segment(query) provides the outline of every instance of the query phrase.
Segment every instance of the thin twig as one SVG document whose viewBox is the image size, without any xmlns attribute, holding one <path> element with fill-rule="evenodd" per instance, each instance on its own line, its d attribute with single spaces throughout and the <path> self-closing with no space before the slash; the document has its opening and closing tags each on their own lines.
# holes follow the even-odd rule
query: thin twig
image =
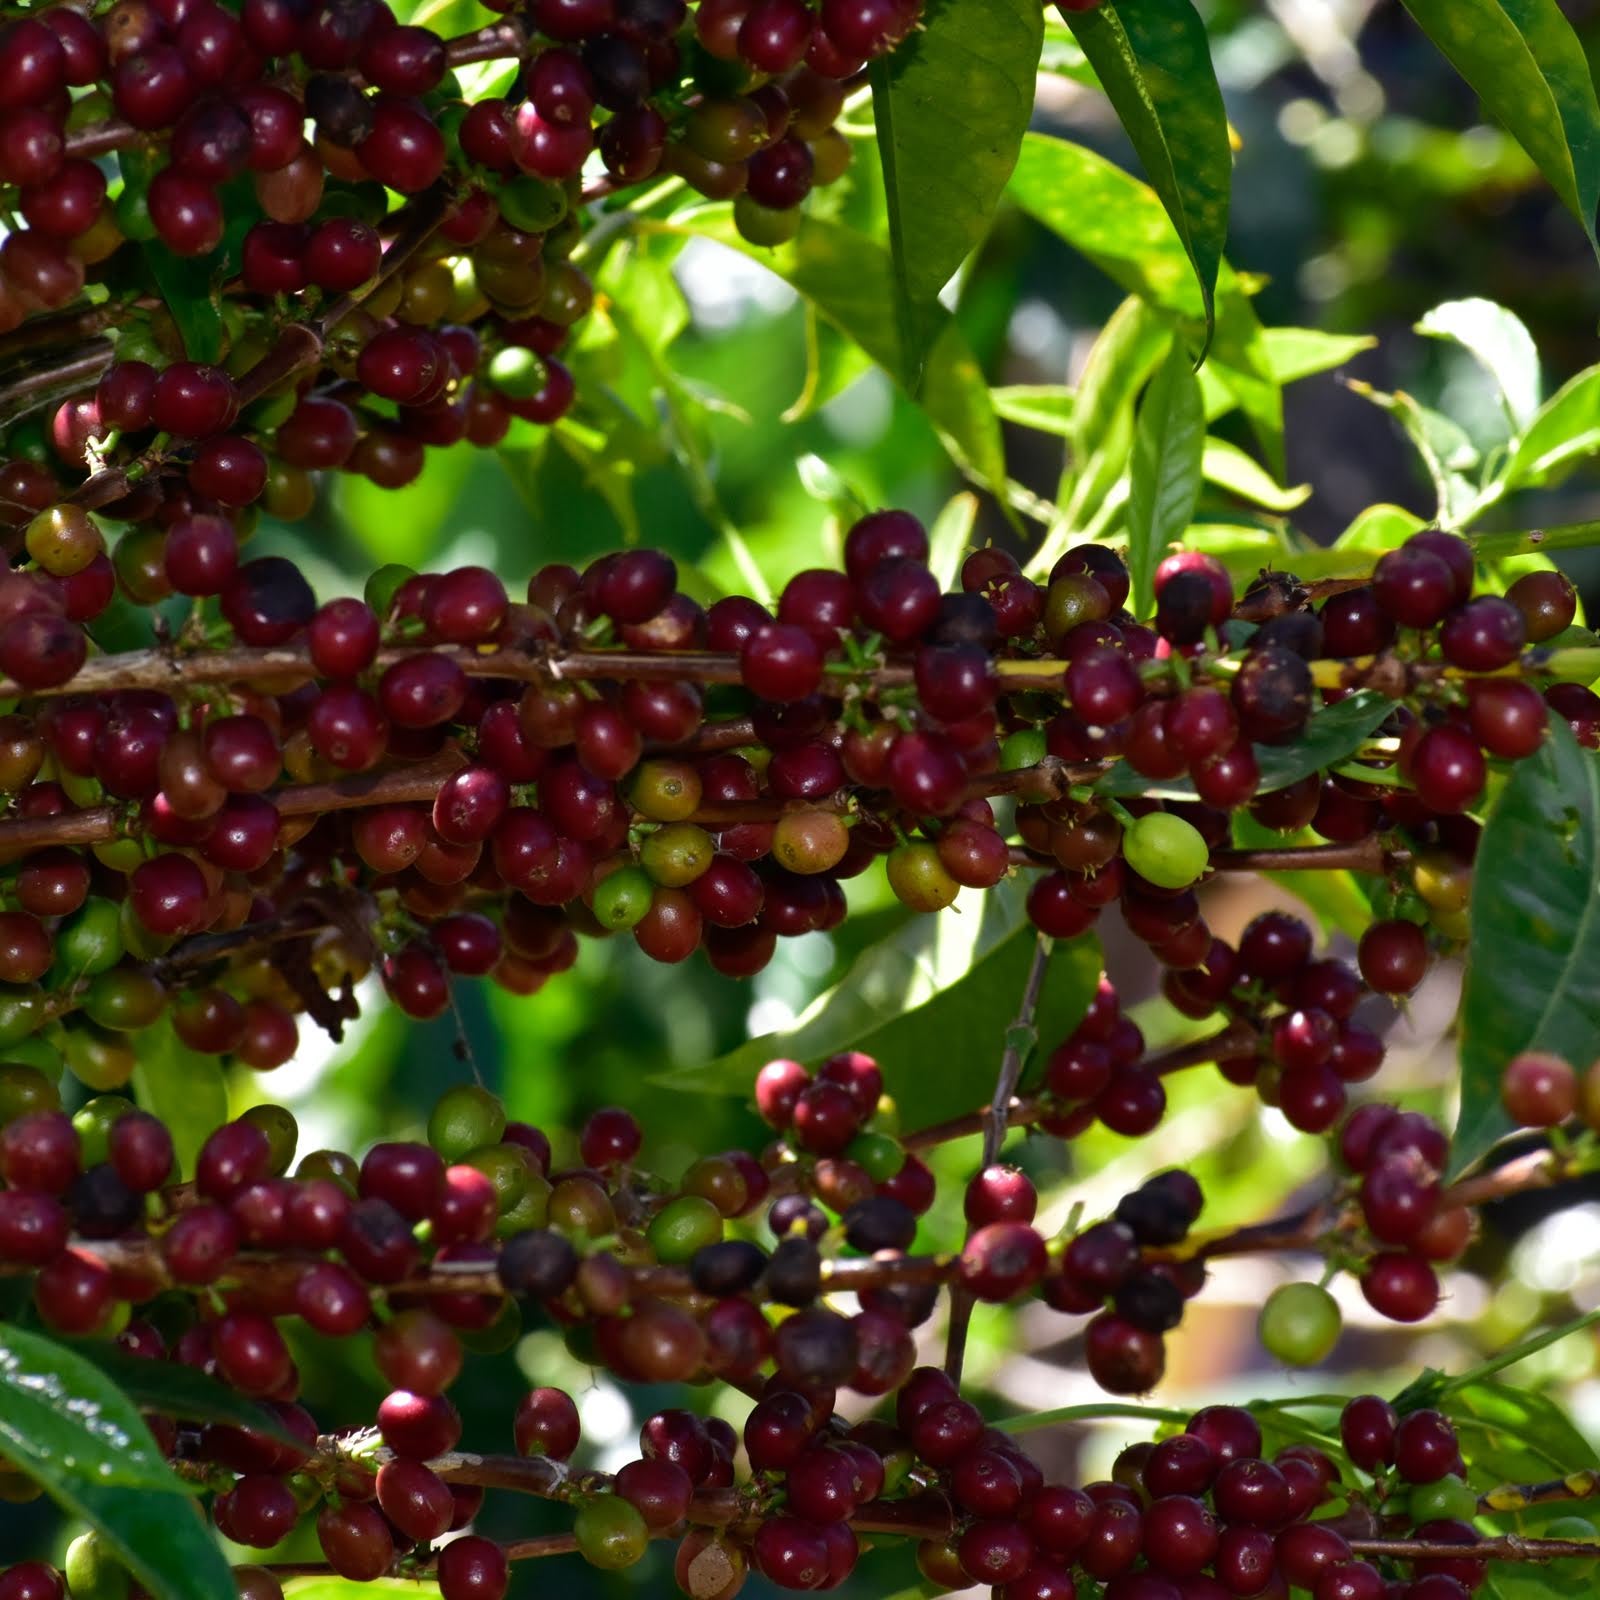
<svg viewBox="0 0 1600 1600">
<path fill-rule="evenodd" d="M 1037 1042 L 1037 1010 L 1054 942 L 1042 933 L 1036 935 L 1031 963 L 1017 1014 L 1006 1032 L 1000 1066 L 990 1104 L 984 1111 L 982 1169 L 996 1162 L 1007 1131 L 1009 1110 L 1023 1069 Z M 974 1298 L 957 1280 L 952 1289 L 944 1367 L 952 1381 L 959 1384 Z"/>
<path fill-rule="evenodd" d="M 1216 1033 L 1140 1061 L 1144 1070 L 1161 1075 L 1251 1052 L 1259 1040 L 1254 1026 L 1242 1019 L 1235 1019 Z M 904 1148 L 915 1153 L 950 1141 L 984 1132 L 990 1125 L 995 1110 L 990 1106 L 943 1121 L 900 1137 Z M 1012 1098 L 1005 1110 L 1007 1128 L 1032 1126 L 1052 1108 L 1047 1096 L 1032 1095 Z"/>
</svg>

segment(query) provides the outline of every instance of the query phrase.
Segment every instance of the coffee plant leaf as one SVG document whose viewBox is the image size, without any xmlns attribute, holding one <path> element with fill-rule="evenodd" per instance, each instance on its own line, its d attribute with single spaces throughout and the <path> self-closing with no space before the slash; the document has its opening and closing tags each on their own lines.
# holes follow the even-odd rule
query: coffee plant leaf
<svg viewBox="0 0 1600 1600">
<path fill-rule="evenodd" d="M 1200 290 L 1209 339 L 1214 324 L 1216 284 L 1227 233 L 1232 167 L 1227 118 L 1203 23 L 1188 0 L 1135 0 L 1127 5 L 1110 4 L 1069 15 L 1068 22 L 1110 100 L 1189 257 Z"/>
<path fill-rule="evenodd" d="M 1135 430 L 1128 509 L 1129 563 L 1134 613 L 1142 617 L 1150 613 L 1152 577 L 1164 551 L 1182 536 L 1193 517 L 1201 488 L 1205 427 L 1200 391 L 1183 337 L 1174 336 L 1167 355 L 1140 402 Z"/>
<path fill-rule="evenodd" d="M 1488 816 L 1475 862 L 1470 910 L 1472 930 L 1461 1012 L 1461 1106 L 1451 1154 L 1456 1171 L 1469 1167 L 1512 1127 L 1501 1101 L 1501 1077 L 1506 1064 L 1522 1050 L 1544 1050 L 1586 1064 L 1600 1023 L 1600 769 L 1559 720 L 1552 716 L 1550 735 L 1540 752 L 1516 764 Z"/>
<path fill-rule="evenodd" d="M 929 335 L 937 336 L 937 323 L 927 317 L 942 289 L 984 235 L 1005 188 L 1030 119 L 1043 38 L 1043 11 L 1033 0 L 931 0 L 922 26 L 903 47 L 873 64 L 873 106 L 887 202 L 888 231 L 902 338 L 916 390 Z"/>
<path fill-rule="evenodd" d="M 1600 203 L 1600 106 L 1582 42 L 1556 0 L 1404 0 L 1407 10 L 1482 99 L 1485 109 L 1516 138 L 1575 217 L 1597 253 L 1596 213 Z"/>
<path fill-rule="evenodd" d="M 38 1483 L 67 1512 L 87 1522 L 100 1533 L 137 1581 L 161 1600 L 224 1600 L 235 1592 L 230 1569 L 183 1485 L 167 1464 L 132 1400 L 80 1352 L 35 1333 L 8 1324 L 0 1325 L 0 1454 Z"/>
</svg>

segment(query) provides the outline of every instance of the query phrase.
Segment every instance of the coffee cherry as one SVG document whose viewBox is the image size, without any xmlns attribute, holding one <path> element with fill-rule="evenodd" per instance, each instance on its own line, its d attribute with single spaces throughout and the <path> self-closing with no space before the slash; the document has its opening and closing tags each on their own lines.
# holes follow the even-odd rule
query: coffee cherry
<svg viewBox="0 0 1600 1600">
<path fill-rule="evenodd" d="M 1504 1069 L 1501 1086 L 1502 1104 L 1514 1123 L 1526 1127 L 1553 1127 L 1569 1118 L 1577 1110 L 1578 1084 L 1576 1073 L 1564 1059 L 1546 1052 L 1526 1051 L 1513 1058 Z"/>
<path fill-rule="evenodd" d="M 1336 1303 L 1326 1289 L 1310 1284 L 1282 1285 L 1267 1298 L 1258 1321 L 1258 1334 L 1263 1346 L 1275 1359 L 1296 1367 L 1317 1365 L 1329 1355 L 1337 1342 L 1341 1328 L 1341 1317 Z"/>
<path fill-rule="evenodd" d="M 1424 1320 L 1437 1307 L 1439 1288 L 1436 1274 L 1428 1263 L 1416 1256 L 1391 1251 L 1375 1256 L 1361 1279 L 1363 1294 L 1373 1309 L 1395 1321 L 1410 1323 Z"/>
<path fill-rule="evenodd" d="M 1506 592 L 1506 599 L 1521 612 L 1528 640 L 1534 643 L 1541 643 L 1555 637 L 1572 624 L 1576 614 L 1577 592 L 1565 575 L 1554 571 L 1537 571 L 1524 574 L 1515 580 Z"/>
<path fill-rule="evenodd" d="M 1419 1410 L 1401 1418 L 1395 1429 L 1393 1458 L 1396 1469 L 1405 1480 L 1414 1484 L 1430 1484 L 1442 1479 L 1456 1465 L 1459 1455 L 1455 1432 L 1446 1418 L 1434 1410 Z"/>
<path fill-rule="evenodd" d="M 638 1510 L 626 1499 L 617 1494 L 588 1499 L 579 1508 L 573 1526 L 579 1552 L 590 1564 L 606 1571 L 619 1570 L 636 1564 L 644 1556 L 649 1536 L 648 1526 Z"/>
<path fill-rule="evenodd" d="M 1191 824 L 1169 813 L 1155 812 L 1139 818 L 1123 833 L 1123 852 L 1128 864 L 1149 882 L 1168 889 L 1185 889 L 1206 870 L 1210 855 L 1204 839 Z"/>
<path fill-rule="evenodd" d="M 1394 1441 L 1398 1418 L 1392 1406 L 1377 1395 L 1357 1396 L 1344 1406 L 1340 1420 L 1341 1439 L 1354 1464 L 1369 1473 L 1393 1462 Z"/>
</svg>

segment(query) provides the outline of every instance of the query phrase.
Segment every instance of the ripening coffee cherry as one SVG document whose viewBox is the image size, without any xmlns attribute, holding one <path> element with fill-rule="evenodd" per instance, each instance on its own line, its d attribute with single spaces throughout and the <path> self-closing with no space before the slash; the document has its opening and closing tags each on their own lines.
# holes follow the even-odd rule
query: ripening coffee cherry
<svg viewBox="0 0 1600 1600">
<path fill-rule="evenodd" d="M 1525 1051 L 1512 1059 L 1505 1067 L 1501 1084 L 1502 1101 L 1508 1116 L 1519 1126 L 1541 1128 L 1555 1126 L 1571 1117 L 1578 1108 L 1578 1078 L 1572 1066 L 1562 1058 L 1547 1052 Z"/>
</svg>

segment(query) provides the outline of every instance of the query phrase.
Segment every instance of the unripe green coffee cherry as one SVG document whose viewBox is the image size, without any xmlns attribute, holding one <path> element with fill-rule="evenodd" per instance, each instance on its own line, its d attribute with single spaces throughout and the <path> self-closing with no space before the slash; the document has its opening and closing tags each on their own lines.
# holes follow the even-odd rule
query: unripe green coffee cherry
<svg viewBox="0 0 1600 1600">
<path fill-rule="evenodd" d="M 538 393 L 548 380 L 548 372 L 543 362 L 534 351 L 518 346 L 511 346 L 496 352 L 488 364 L 487 375 L 489 382 L 503 393 L 515 399 L 524 399 Z"/>
<path fill-rule="evenodd" d="M 1539 1531 L 1539 1536 L 1550 1539 L 1597 1544 L 1596 1560 L 1584 1560 L 1580 1558 L 1563 1558 L 1558 1569 L 1564 1578 L 1575 1580 L 1589 1579 L 1600 1565 L 1600 1533 L 1589 1519 L 1575 1516 L 1564 1516 L 1552 1520 Z"/>
<path fill-rule="evenodd" d="M 496 1224 L 496 1237 L 507 1238 L 526 1230 L 545 1226 L 548 1215 L 548 1203 L 552 1186 L 540 1173 L 531 1172 L 524 1192 L 514 1203 L 502 1212 Z"/>
<path fill-rule="evenodd" d="M 887 859 L 887 875 L 890 886 L 898 899 L 911 909 L 923 912 L 935 912 L 945 909 L 957 898 L 960 886 L 944 866 L 934 845 L 924 841 L 914 841 L 896 846 Z"/>
<path fill-rule="evenodd" d="M 126 1600 L 129 1588 L 129 1575 L 125 1567 L 120 1564 L 99 1534 L 91 1531 L 81 1535 L 69 1545 L 63 1564 L 63 1569 L 73 1600 Z"/>
<path fill-rule="evenodd" d="M 1168 813 L 1154 812 L 1137 819 L 1124 831 L 1123 852 L 1128 865 L 1143 878 L 1158 887 L 1174 890 L 1185 889 L 1203 874 L 1209 862 L 1209 852 L 1203 836 L 1186 820 Z"/>
<path fill-rule="evenodd" d="M 122 958 L 123 942 L 120 931 L 120 908 L 118 903 L 99 897 L 89 897 L 79 909 L 63 921 L 55 936 L 56 966 L 74 977 L 91 976 L 107 971 Z"/>
<path fill-rule="evenodd" d="M 790 242 L 799 231 L 802 218 L 801 207 L 775 209 L 760 204 L 744 192 L 735 197 L 733 215 L 736 228 L 745 241 L 757 246 L 774 247 Z"/>
<path fill-rule="evenodd" d="M 537 1176 L 528 1152 L 514 1144 L 492 1143 L 465 1152 L 454 1159 L 482 1172 L 495 1188 L 500 1213 L 504 1215 L 519 1204 L 528 1194 L 531 1181 Z"/>
<path fill-rule="evenodd" d="M 295 1176 L 302 1181 L 321 1179 L 336 1183 L 353 1196 L 357 1191 L 359 1168 L 353 1157 L 344 1152 L 331 1150 L 317 1150 L 300 1159 Z"/>
<path fill-rule="evenodd" d="M 447 1163 L 458 1162 L 478 1147 L 498 1145 L 505 1131 L 506 1121 L 504 1109 L 498 1098 L 480 1085 L 458 1085 L 441 1094 L 430 1115 L 427 1131 L 428 1142 Z"/>
<path fill-rule="evenodd" d="M 38 1112 L 61 1109 L 61 1096 L 52 1077 L 37 1067 L 24 1062 L 8 1062 L 0 1066 L 0 1127 L 18 1117 Z"/>
<path fill-rule="evenodd" d="M 580 1554 L 591 1564 L 603 1570 L 619 1570 L 633 1565 L 641 1559 L 648 1545 L 648 1530 L 642 1516 L 631 1503 L 617 1495 L 605 1495 L 585 1502 L 579 1509 L 574 1522 L 574 1533 Z"/>
<path fill-rule="evenodd" d="M 239 1119 L 256 1127 L 267 1137 L 270 1150 L 270 1172 L 276 1177 L 287 1173 L 295 1155 L 298 1138 L 298 1124 L 292 1113 L 285 1107 L 271 1103 L 264 1103 L 247 1109 Z"/>
<path fill-rule="evenodd" d="M 545 233 L 561 221 L 567 213 L 567 198 L 560 186 L 543 181 L 531 175 L 523 174 L 501 185 L 496 196 L 501 216 L 515 228 L 527 233 Z"/>
<path fill-rule="evenodd" d="M 1447 1519 L 1471 1520 L 1477 1513 L 1478 1496 L 1463 1480 L 1450 1474 L 1433 1483 L 1414 1486 L 1407 1500 L 1408 1513 L 1416 1523 Z"/>
<path fill-rule="evenodd" d="M 1326 1289 L 1314 1284 L 1299 1283 L 1280 1286 L 1270 1295 L 1259 1314 L 1258 1333 L 1262 1345 L 1272 1356 L 1290 1366 L 1301 1367 L 1314 1365 L 1325 1359 L 1337 1343 L 1343 1321 L 1334 1297 Z"/>
<path fill-rule="evenodd" d="M 715 842 L 705 829 L 687 821 L 664 825 L 642 841 L 639 851 L 640 864 L 655 884 L 670 888 L 681 888 L 693 882 L 705 872 L 715 853 Z"/>
<path fill-rule="evenodd" d="M 159 1018 L 165 1006 L 166 996 L 164 987 L 146 971 L 136 968 L 119 968 L 99 975 L 92 980 L 81 1001 L 83 1013 L 99 1026 L 116 1031 L 134 1031 L 147 1027 Z"/>
<path fill-rule="evenodd" d="M 67 1028 L 64 1036 L 63 1053 L 67 1067 L 86 1087 L 100 1091 L 119 1089 L 130 1081 L 137 1062 L 135 1053 L 122 1037 L 86 1025 Z"/>
<path fill-rule="evenodd" d="M 654 885 L 650 876 L 642 867 L 629 865 L 613 871 L 596 886 L 593 892 L 592 907 L 596 920 L 604 927 L 613 931 L 624 931 L 637 925 L 650 910 L 654 894 Z"/>
<path fill-rule="evenodd" d="M 665 1264 L 681 1264 L 687 1262 L 701 1247 L 720 1242 L 723 1236 L 723 1218 L 712 1202 L 698 1195 L 682 1195 L 668 1203 L 650 1222 L 646 1231 L 647 1238 L 659 1261 Z"/>
<path fill-rule="evenodd" d="M 85 1169 L 107 1160 L 110 1129 L 115 1123 L 135 1109 L 131 1100 L 116 1094 L 102 1094 L 89 1099 L 73 1114 L 72 1121 L 80 1141 L 80 1162 Z"/>
<path fill-rule="evenodd" d="M 1032 727 L 1015 730 L 1003 741 L 1000 750 L 1000 770 L 1005 771 L 1023 770 L 1037 765 L 1048 753 L 1047 739 L 1042 729 Z"/>
<path fill-rule="evenodd" d="M 387 563 L 370 574 L 364 586 L 363 596 L 367 604 L 381 620 L 387 618 L 395 596 L 404 583 L 416 575 L 413 569 L 398 563 Z"/>
<path fill-rule="evenodd" d="M 861 1166 L 876 1183 L 882 1183 L 894 1177 L 904 1165 L 905 1152 L 901 1142 L 885 1133 L 868 1131 L 857 1135 L 844 1152 L 845 1157 Z"/>
<path fill-rule="evenodd" d="M 0 1048 L 9 1048 L 26 1040 L 40 1028 L 46 1019 L 44 997 L 36 993 L 24 992 L 0 995 Z"/>
</svg>

